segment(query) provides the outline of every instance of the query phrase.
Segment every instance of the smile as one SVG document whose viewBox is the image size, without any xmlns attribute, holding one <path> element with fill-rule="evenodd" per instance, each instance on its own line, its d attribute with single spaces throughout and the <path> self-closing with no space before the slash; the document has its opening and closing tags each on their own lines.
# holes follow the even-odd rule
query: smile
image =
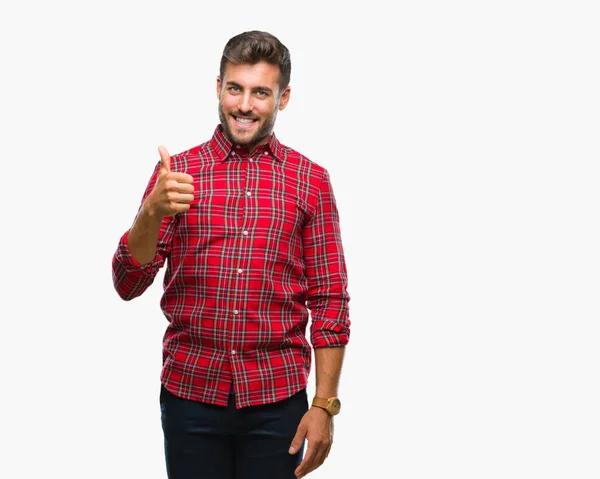
<svg viewBox="0 0 600 479">
<path fill-rule="evenodd" d="M 237 117 L 232 115 L 238 127 L 243 128 L 247 128 L 257 121 L 258 120 L 250 118 L 242 117 Z"/>
</svg>

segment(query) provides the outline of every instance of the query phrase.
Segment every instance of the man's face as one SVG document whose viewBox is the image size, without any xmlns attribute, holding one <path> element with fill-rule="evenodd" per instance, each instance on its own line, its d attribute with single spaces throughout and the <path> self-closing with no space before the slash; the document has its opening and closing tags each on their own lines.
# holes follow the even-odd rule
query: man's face
<svg viewBox="0 0 600 479">
<path fill-rule="evenodd" d="M 233 143 L 246 146 L 251 149 L 257 145 L 266 142 L 271 134 L 274 126 L 278 110 L 283 110 L 289 101 L 290 89 L 289 85 L 281 95 L 278 84 L 279 74 L 279 67 L 265 62 L 260 62 L 254 65 L 246 64 L 236 65 L 227 63 L 223 78 L 217 77 L 217 93 L 219 100 L 219 118 L 225 132 Z"/>
</svg>

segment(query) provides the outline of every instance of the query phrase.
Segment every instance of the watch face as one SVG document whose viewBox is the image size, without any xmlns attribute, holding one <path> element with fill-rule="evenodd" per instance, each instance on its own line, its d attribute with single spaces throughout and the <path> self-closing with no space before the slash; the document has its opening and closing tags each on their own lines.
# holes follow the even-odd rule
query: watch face
<svg viewBox="0 0 600 479">
<path fill-rule="evenodd" d="M 329 406 L 330 414 L 335 415 L 339 413 L 341 408 L 341 404 L 340 400 L 336 398 L 331 401 Z"/>
</svg>

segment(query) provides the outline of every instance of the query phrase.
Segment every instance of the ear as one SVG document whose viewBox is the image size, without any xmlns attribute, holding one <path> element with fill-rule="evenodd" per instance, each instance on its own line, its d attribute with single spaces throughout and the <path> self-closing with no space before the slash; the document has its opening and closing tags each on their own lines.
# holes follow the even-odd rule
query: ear
<svg viewBox="0 0 600 479">
<path fill-rule="evenodd" d="M 278 110 L 284 110 L 286 107 L 289 101 L 291 92 L 291 87 L 288 85 L 284 91 L 280 98 Z"/>
<path fill-rule="evenodd" d="M 220 99 L 221 85 L 221 81 L 220 76 L 217 76 L 216 80 L 216 88 L 217 98 Z"/>
</svg>

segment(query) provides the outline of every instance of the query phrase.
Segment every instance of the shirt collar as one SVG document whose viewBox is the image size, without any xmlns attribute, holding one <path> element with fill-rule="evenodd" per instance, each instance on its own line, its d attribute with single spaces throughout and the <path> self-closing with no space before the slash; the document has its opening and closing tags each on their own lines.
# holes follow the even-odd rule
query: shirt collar
<svg viewBox="0 0 600 479">
<path fill-rule="evenodd" d="M 216 154 L 217 158 L 220 162 L 224 162 L 231 157 L 230 156 L 231 151 L 234 150 L 234 146 L 224 132 L 221 124 L 218 124 L 210 142 L 213 150 Z M 270 151 L 273 157 L 280 162 L 284 161 L 286 154 L 284 148 L 273 133 L 272 133 L 267 143 L 259 147 L 266 151 Z"/>
</svg>

